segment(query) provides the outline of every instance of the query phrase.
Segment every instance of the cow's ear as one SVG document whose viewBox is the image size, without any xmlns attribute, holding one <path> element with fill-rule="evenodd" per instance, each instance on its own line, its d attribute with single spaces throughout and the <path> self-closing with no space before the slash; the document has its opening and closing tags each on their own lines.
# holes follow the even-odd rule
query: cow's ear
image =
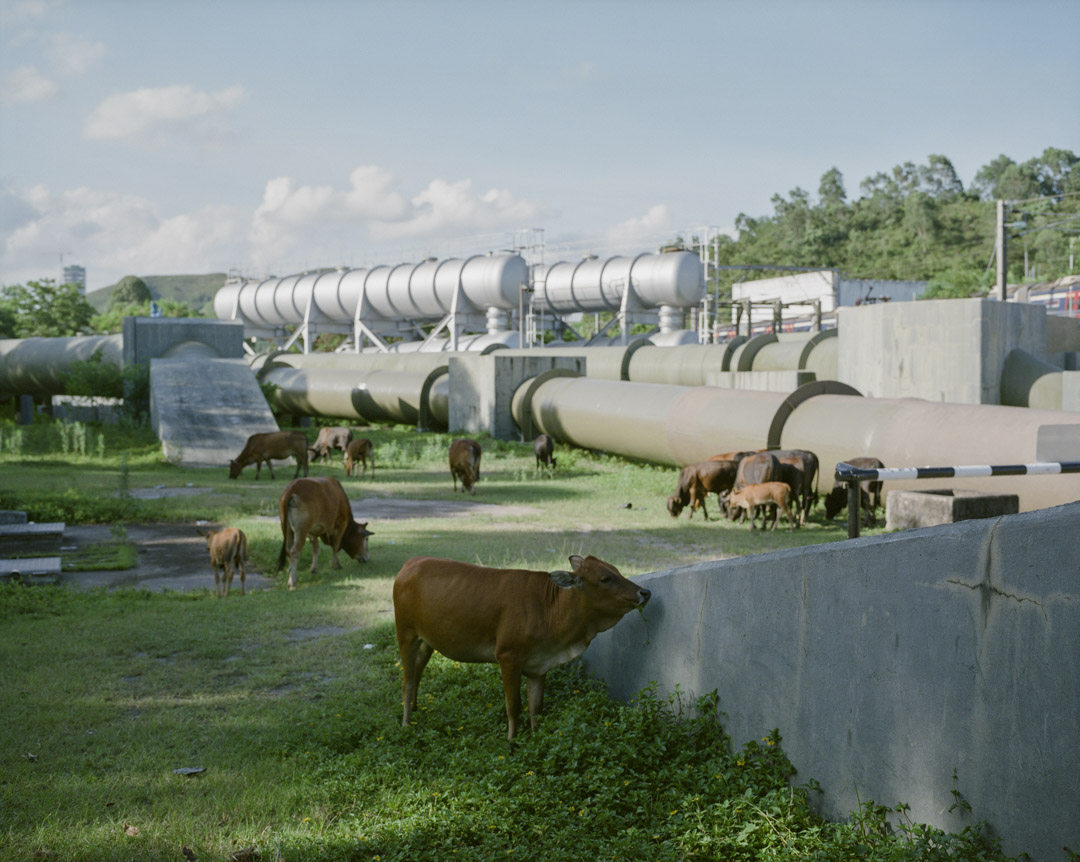
<svg viewBox="0 0 1080 862">
<path fill-rule="evenodd" d="M 549 578 L 558 586 L 565 589 L 576 588 L 580 587 L 580 580 L 574 573 L 560 570 L 548 572 Z"/>
<path fill-rule="evenodd" d="M 584 558 L 580 555 L 575 554 L 570 556 L 569 560 L 575 573 L 584 563 Z"/>
</svg>

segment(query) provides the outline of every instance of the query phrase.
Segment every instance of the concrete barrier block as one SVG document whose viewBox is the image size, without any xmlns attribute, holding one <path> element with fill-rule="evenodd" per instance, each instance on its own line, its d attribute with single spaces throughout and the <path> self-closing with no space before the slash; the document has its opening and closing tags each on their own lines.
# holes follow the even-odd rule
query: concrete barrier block
<svg viewBox="0 0 1080 862">
<path fill-rule="evenodd" d="M 933 526 L 980 518 L 985 518 L 1019 513 L 1019 496 L 1012 494 L 993 494 L 969 490 L 954 490 L 940 489 L 921 491 L 890 490 L 886 496 L 886 530 L 899 530 Z"/>
</svg>

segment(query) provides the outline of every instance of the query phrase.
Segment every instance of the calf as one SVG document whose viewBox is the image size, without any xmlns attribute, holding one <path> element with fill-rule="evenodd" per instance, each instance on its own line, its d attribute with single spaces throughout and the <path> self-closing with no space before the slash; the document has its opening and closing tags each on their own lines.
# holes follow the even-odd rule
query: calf
<svg viewBox="0 0 1080 862">
<path fill-rule="evenodd" d="M 345 451 L 348 444 L 353 438 L 352 430 L 338 426 L 336 427 L 324 427 L 320 429 L 315 443 L 308 450 L 310 463 L 314 463 L 321 458 L 326 458 L 332 450 L 338 450 Z"/>
<path fill-rule="evenodd" d="M 366 474 L 369 460 L 371 464 L 371 474 L 374 479 L 374 469 L 373 444 L 369 438 L 359 438 L 349 442 L 345 449 L 344 465 L 347 476 L 352 476 L 353 467 L 359 462 L 362 466 L 362 475 Z"/>
<path fill-rule="evenodd" d="M 445 559 L 418 556 L 407 560 L 393 581 L 393 598 L 397 637 L 403 671 L 402 694 L 404 727 L 417 706 L 419 680 L 434 650 L 455 661 L 497 663 L 501 671 L 508 724 L 507 739 L 514 740 L 521 711 L 521 679 L 525 676 L 531 727 L 535 732 L 542 707 L 546 672 L 582 653 L 597 633 L 610 629 L 629 611 L 643 606 L 652 594 L 623 577 L 614 566 L 592 556 L 571 555 L 572 571 L 549 572 L 491 568 Z"/>
<path fill-rule="evenodd" d="M 536 458 L 536 465 L 539 470 L 541 466 L 554 468 L 556 467 L 556 460 L 553 456 L 554 442 L 552 438 L 546 434 L 539 434 L 534 441 L 534 451 Z"/>
<path fill-rule="evenodd" d="M 777 478 L 780 471 L 779 460 L 770 452 L 758 452 L 747 454 L 738 461 L 738 467 L 735 481 L 732 490 L 737 491 L 751 484 L 759 484 L 772 481 Z"/>
<path fill-rule="evenodd" d="M 789 522 L 789 531 L 793 531 L 793 520 L 788 501 L 790 489 L 785 482 L 769 482 L 749 485 L 740 490 L 732 492 L 728 501 L 728 518 L 734 521 L 738 512 L 745 511 L 749 516 L 752 530 L 756 528 L 755 520 L 758 507 L 773 505 L 783 510 Z M 771 529 L 775 530 L 779 515 L 778 511 L 774 516 Z M 762 513 L 764 530 L 768 512 L 763 508 Z"/>
<path fill-rule="evenodd" d="M 239 570 L 241 593 L 243 597 L 246 577 L 247 542 L 245 534 L 237 528 L 230 527 L 214 532 L 201 532 L 206 538 L 215 584 L 215 591 L 218 598 L 228 597 L 235 570 Z"/>
<path fill-rule="evenodd" d="M 454 483 L 454 491 L 457 492 L 457 482 L 460 477 L 462 484 L 462 493 L 468 491 L 471 495 L 475 495 L 475 483 L 479 481 L 480 473 L 481 446 L 474 440 L 466 438 L 452 440 L 449 451 L 449 459 L 450 469 Z"/>
<path fill-rule="evenodd" d="M 310 571 L 315 573 L 320 552 L 319 539 L 332 547 L 332 569 L 341 569 L 337 556 L 341 549 L 359 562 L 366 562 L 369 558 L 367 539 L 374 534 L 366 529 L 368 522 L 358 523 L 353 519 L 350 504 L 339 481 L 332 477 L 313 477 L 293 480 L 284 490 L 279 499 L 279 516 L 283 539 L 277 566 L 278 573 L 283 567 L 287 556 L 290 562 L 289 589 L 295 589 L 297 565 L 305 540 L 310 537 L 312 546 L 312 561 Z"/>
<path fill-rule="evenodd" d="M 731 490 L 737 471 L 737 464 L 733 461 L 708 461 L 684 467 L 680 472 L 676 492 L 667 498 L 667 506 L 670 516 L 677 518 L 683 509 L 689 505 L 691 519 L 696 509 L 701 508 L 705 519 L 709 520 L 705 503 L 709 493 L 716 493 L 721 500 L 725 494 Z"/>
<path fill-rule="evenodd" d="M 306 478 L 308 474 L 308 462 L 306 436 L 301 432 L 280 431 L 254 434 L 249 437 L 242 451 L 235 460 L 230 461 L 229 479 L 236 479 L 244 468 L 252 463 L 256 465 L 256 480 L 258 480 L 263 462 L 267 464 L 272 480 L 274 476 L 271 459 L 285 459 L 289 457 L 296 457 L 297 469 L 293 479 L 298 477 L 302 467 Z"/>
</svg>

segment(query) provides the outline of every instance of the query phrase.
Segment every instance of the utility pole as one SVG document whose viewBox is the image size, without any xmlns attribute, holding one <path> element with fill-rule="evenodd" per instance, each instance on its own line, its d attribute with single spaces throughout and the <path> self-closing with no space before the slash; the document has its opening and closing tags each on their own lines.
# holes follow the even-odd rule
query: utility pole
<svg viewBox="0 0 1080 862">
<path fill-rule="evenodd" d="M 1003 302 L 1007 300 L 1006 280 L 1007 276 L 1007 250 L 1006 217 L 1006 201 L 999 199 L 997 203 L 997 299 Z"/>
</svg>

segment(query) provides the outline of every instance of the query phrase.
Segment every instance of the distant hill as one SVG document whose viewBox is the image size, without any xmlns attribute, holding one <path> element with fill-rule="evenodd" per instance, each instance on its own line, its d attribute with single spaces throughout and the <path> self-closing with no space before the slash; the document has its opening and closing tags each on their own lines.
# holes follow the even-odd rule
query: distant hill
<svg viewBox="0 0 1080 862">
<path fill-rule="evenodd" d="M 224 284 L 226 276 L 223 272 L 202 275 L 152 276 L 140 276 L 149 289 L 154 299 L 166 299 L 185 303 L 196 312 L 213 317 L 213 300 L 216 293 Z M 107 308 L 110 296 L 116 284 L 86 294 L 88 301 L 98 311 L 103 311 Z"/>
</svg>

